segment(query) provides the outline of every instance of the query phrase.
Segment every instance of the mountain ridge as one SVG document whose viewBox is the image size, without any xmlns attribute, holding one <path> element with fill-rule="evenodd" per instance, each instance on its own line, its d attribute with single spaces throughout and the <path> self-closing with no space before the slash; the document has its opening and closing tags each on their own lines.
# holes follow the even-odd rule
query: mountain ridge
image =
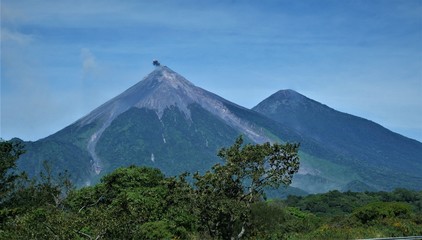
<svg viewBox="0 0 422 240">
<path fill-rule="evenodd" d="M 419 183 L 422 187 L 422 179 L 407 169 L 403 176 L 394 173 L 394 164 L 389 163 L 379 169 L 374 167 L 380 164 L 372 159 L 362 158 L 362 154 L 356 153 L 356 144 L 346 149 L 342 141 L 340 145 L 333 144 L 326 126 L 322 124 L 318 126 L 318 114 L 337 114 L 335 110 L 306 97 L 292 90 L 278 91 L 252 109 L 248 109 L 196 86 L 179 74 L 165 66 L 159 66 L 139 82 L 58 132 L 38 141 L 26 143 L 28 151 L 19 161 L 19 167 L 34 175 L 41 169 L 42 161 L 47 160 L 53 164 L 56 172 L 65 169 L 70 170 L 78 186 L 93 184 L 104 174 L 120 167 L 134 164 L 158 168 L 168 175 L 176 175 L 186 171 L 190 172 L 205 171 L 220 160 L 216 155 L 219 149 L 231 145 L 236 137 L 242 134 L 249 143 L 276 142 L 301 142 L 301 167 L 292 185 L 308 192 L 322 192 L 334 189 L 347 189 L 352 188 L 385 190 L 392 186 L 407 186 L 414 189 Z M 282 121 L 277 117 L 280 106 L 283 106 Z M 409 184 L 404 181 L 406 177 L 411 180 Z M 308 116 L 311 112 L 316 116 Z M 312 128 L 318 129 L 312 133 Z M 371 182 L 374 176 L 377 180 Z M 275 99 L 271 105 L 271 99 Z"/>
<path fill-rule="evenodd" d="M 229 112 L 223 103 L 228 101 L 201 88 L 197 87 L 186 79 L 166 66 L 158 66 L 155 70 L 142 80 L 122 93 L 108 101 L 87 115 L 76 122 L 75 124 L 82 126 L 89 124 L 97 120 L 102 121 L 102 126 L 95 132 L 91 136 L 87 148 L 90 153 L 94 163 L 95 172 L 98 174 L 102 171 L 100 158 L 96 152 L 96 144 L 104 131 L 114 120 L 118 116 L 133 107 L 150 109 L 156 112 L 160 120 L 166 109 L 172 106 L 176 106 L 184 113 L 188 120 L 191 120 L 191 113 L 188 107 L 190 104 L 197 103 L 205 109 L 216 116 L 225 120 L 231 125 L 245 133 L 250 138 L 257 142 L 262 142 L 270 140 L 251 128 L 245 127 L 246 123 Z"/>
<path fill-rule="evenodd" d="M 397 176 L 404 178 L 406 175 L 418 177 L 417 183 L 422 184 L 419 174 L 422 170 L 422 144 L 416 140 L 405 137 L 390 130 L 372 121 L 346 113 L 340 112 L 316 101 L 308 98 L 292 90 L 281 90 L 268 97 L 252 109 L 299 132 L 307 139 L 313 139 L 324 144 L 326 148 L 343 156 L 349 161 L 349 166 L 354 165 L 354 168 L 367 168 L 372 169 L 374 175 L 397 175 L 394 171 L 401 172 L 403 176 Z M 336 159 L 335 163 L 343 163 Z M 382 176 L 383 179 L 388 176 Z M 368 181 L 371 179 L 364 179 Z"/>
<path fill-rule="evenodd" d="M 35 160 L 28 164 L 20 164 L 23 168 L 31 172 L 41 169 L 41 159 L 45 159 L 55 163 L 63 168 L 76 169 L 75 165 L 80 166 L 77 171 L 81 172 L 80 168 L 84 168 L 83 173 L 85 180 L 77 180 L 81 182 L 91 183 L 91 179 L 97 179 L 103 174 L 118 166 L 119 161 L 125 164 L 143 164 L 161 167 L 164 172 L 171 174 L 178 174 L 185 170 L 182 166 L 176 167 L 177 171 L 168 166 L 160 165 L 159 160 L 165 158 L 172 164 L 185 158 L 201 158 L 208 159 L 209 163 L 197 165 L 202 167 L 195 168 L 194 165 L 186 163 L 186 166 L 193 165 L 187 170 L 192 171 L 203 170 L 210 167 L 218 161 L 217 152 L 219 148 L 230 145 L 238 135 L 243 134 L 252 142 L 261 142 L 270 141 L 271 136 L 267 136 L 263 127 L 250 122 L 247 118 L 237 116 L 232 110 L 246 111 L 250 114 L 256 114 L 251 110 L 247 109 L 196 86 L 183 77 L 166 66 L 159 66 L 143 79 L 122 93 L 111 99 L 75 122 L 54 134 L 35 142 L 27 144 L 29 154 L 22 157 L 22 161 Z M 54 144 L 62 152 L 67 153 L 57 159 L 53 159 L 51 148 Z M 65 149 L 72 149 L 80 153 L 81 159 L 73 159 Z M 195 154 L 187 154 L 191 150 L 184 148 L 183 144 L 194 147 Z M 171 142 L 175 145 L 187 153 L 180 153 L 171 146 Z M 152 146 L 148 141 L 156 142 Z M 197 142 L 204 143 L 197 147 Z M 138 135 L 130 134 L 137 131 Z M 139 119 L 135 123 L 132 119 Z M 133 145 L 129 149 L 126 145 Z M 149 124 L 151 129 L 146 129 Z M 217 139 L 216 134 L 222 139 Z M 140 163 L 137 159 L 143 159 Z M 126 148 L 126 152 L 121 151 Z M 119 160 L 114 160 L 111 156 Z"/>
</svg>

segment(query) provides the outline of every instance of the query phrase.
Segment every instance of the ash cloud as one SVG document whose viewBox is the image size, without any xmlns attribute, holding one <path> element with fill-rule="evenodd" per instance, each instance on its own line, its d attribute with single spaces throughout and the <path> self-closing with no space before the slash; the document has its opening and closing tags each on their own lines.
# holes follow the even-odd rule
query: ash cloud
<svg viewBox="0 0 422 240">
<path fill-rule="evenodd" d="M 96 59 L 93 53 L 87 48 L 82 48 L 81 50 L 81 54 L 83 73 L 83 78 L 85 79 L 90 76 L 95 75 L 98 69 L 98 64 Z"/>
</svg>

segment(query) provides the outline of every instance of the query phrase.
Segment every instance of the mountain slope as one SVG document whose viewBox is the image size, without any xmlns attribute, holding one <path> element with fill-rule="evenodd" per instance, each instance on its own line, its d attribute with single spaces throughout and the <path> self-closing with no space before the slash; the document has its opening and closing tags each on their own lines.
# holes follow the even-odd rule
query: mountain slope
<svg viewBox="0 0 422 240">
<path fill-rule="evenodd" d="M 422 184 L 422 178 L 416 174 L 420 169 L 420 143 L 400 136 L 366 120 L 338 112 L 292 91 L 279 92 L 261 103 L 252 110 L 240 106 L 203 89 L 195 86 L 183 77 L 167 67 L 160 66 L 142 80 L 121 94 L 110 100 L 69 126 L 50 136 L 35 142 L 26 142 L 27 154 L 23 155 L 17 165 L 31 175 L 36 175 L 42 168 L 42 161 L 48 160 L 54 173 L 69 169 L 73 180 L 79 186 L 92 184 L 105 174 L 119 167 L 133 164 L 156 167 L 168 175 L 208 170 L 212 165 L 218 162 L 217 151 L 222 147 L 230 146 L 238 135 L 243 134 L 248 142 L 259 143 L 271 141 L 300 143 L 301 168 L 295 177 L 292 185 L 308 192 L 323 192 L 334 189 L 365 189 L 388 190 L 396 187 L 419 188 Z M 384 138 L 392 138 L 387 141 L 377 141 Z M 374 136 L 365 136 L 367 132 Z"/>
<path fill-rule="evenodd" d="M 326 149 L 338 156 L 337 158 L 325 158 L 331 163 L 351 167 L 353 172 L 359 173 L 359 179 L 378 187 L 383 186 L 388 188 L 402 186 L 419 189 L 422 185 L 422 179 L 419 174 L 422 170 L 422 144 L 418 141 L 407 138 L 391 131 L 371 121 L 345 113 L 339 112 L 327 106 L 310 99 L 292 90 L 282 90 L 272 95 L 257 105 L 254 110 L 298 132 L 306 139 L 311 139 L 324 145 Z M 387 187 L 388 183 L 393 186 Z"/>
<path fill-rule="evenodd" d="M 239 106 L 205 90 L 195 86 L 187 80 L 167 67 L 161 65 L 145 78 L 121 94 L 110 100 L 76 122 L 60 131 L 44 139 L 34 142 L 27 142 L 28 154 L 23 156 L 20 162 L 23 169 L 35 175 L 34 169 L 39 170 L 42 160 L 48 160 L 62 169 L 68 169 L 76 176 L 78 184 L 89 184 L 97 180 L 102 175 L 118 167 L 133 164 L 157 167 L 167 174 L 178 174 L 184 171 L 204 171 L 217 162 L 216 152 L 222 147 L 231 145 L 236 137 L 241 134 L 245 135 L 248 141 L 260 143 L 271 140 L 274 136 L 270 134 L 266 127 L 255 123 L 246 116 L 239 116 L 234 113 L 240 111 L 255 115 L 255 112 Z M 70 152 L 58 150 L 54 155 L 50 150 L 52 145 L 60 145 L 60 148 L 73 149 L 75 153 L 80 152 L 75 160 Z"/>
</svg>

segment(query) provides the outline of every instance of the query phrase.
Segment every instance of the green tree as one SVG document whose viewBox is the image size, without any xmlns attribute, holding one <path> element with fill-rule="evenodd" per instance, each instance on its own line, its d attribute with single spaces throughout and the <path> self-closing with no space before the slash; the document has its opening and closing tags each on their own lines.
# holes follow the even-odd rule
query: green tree
<svg viewBox="0 0 422 240">
<path fill-rule="evenodd" d="M 21 174 L 14 172 L 16 166 L 16 162 L 20 155 L 24 154 L 23 146 L 18 143 L 14 143 L 10 141 L 4 141 L 0 139 L 0 205 L 9 198 L 11 193 L 15 190 L 16 181 L 24 176 L 21 172 Z"/>
<path fill-rule="evenodd" d="M 380 220 L 387 218 L 409 218 L 412 211 L 410 205 L 406 203 L 400 202 L 373 202 L 362 207 L 358 208 L 353 212 L 353 216 L 354 216 L 360 221 L 365 224 L 375 221 Z"/>
<path fill-rule="evenodd" d="M 299 170 L 298 144 L 272 144 L 268 143 L 252 145 L 253 144 L 244 144 L 242 137 L 239 137 L 231 147 L 221 149 L 218 154 L 225 162 L 225 164 L 217 164 L 213 166 L 211 171 L 207 171 L 203 176 L 198 173 L 194 175 L 198 205 L 200 212 L 200 223 L 204 230 L 206 230 L 211 237 L 227 239 L 240 238 L 244 235 L 250 225 L 251 219 L 251 205 L 264 197 L 264 188 L 271 187 L 275 188 L 281 185 L 290 185 L 293 174 Z"/>
<path fill-rule="evenodd" d="M 68 212 L 64 210 L 63 202 L 66 197 L 67 193 L 72 187 L 67 174 L 52 175 L 50 168 L 46 162 L 44 165 L 44 172 L 41 172 L 39 178 L 30 180 L 24 177 L 9 196 L 8 201 L 3 203 L 0 210 L 0 236 L 5 236 L 5 239 L 50 239 L 55 238 L 70 239 L 74 238 L 75 233 L 71 227 L 75 218 Z"/>
<path fill-rule="evenodd" d="M 108 239 L 164 239 L 177 238 L 186 239 L 189 233 L 196 231 L 196 217 L 192 197 L 193 188 L 185 181 L 185 174 L 179 177 L 167 178 L 159 170 L 146 167 L 131 166 L 126 168 L 120 168 L 102 178 L 101 182 L 95 186 L 83 188 L 72 192 L 67 199 L 66 203 L 71 212 L 77 214 L 80 220 L 78 224 L 74 229 L 80 236 L 101 237 Z"/>
</svg>

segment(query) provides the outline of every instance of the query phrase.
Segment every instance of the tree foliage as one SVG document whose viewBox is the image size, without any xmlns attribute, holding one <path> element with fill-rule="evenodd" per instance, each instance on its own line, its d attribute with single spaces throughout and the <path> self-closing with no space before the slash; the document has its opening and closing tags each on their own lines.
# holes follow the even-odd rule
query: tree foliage
<svg viewBox="0 0 422 240">
<path fill-rule="evenodd" d="M 22 178 L 20 173 L 12 172 L 16 158 L 22 152 L 22 148 L 11 143 L 4 144 L 0 147 L 2 160 L 12 164 L 1 166 L 7 169 L 1 177 L 7 193 L 7 198 L 2 200 L 0 206 L 0 239 L 231 239 L 235 238 L 256 239 L 349 239 L 379 237 L 422 235 L 422 192 L 399 189 L 392 192 L 363 192 L 359 193 L 334 191 L 302 197 L 291 196 L 284 200 L 266 200 L 264 188 L 290 184 L 293 175 L 298 169 L 297 144 L 244 144 L 242 138 L 238 138 L 232 146 L 222 149 L 218 154 L 224 161 L 203 174 L 196 173 L 191 180 L 188 173 L 173 177 L 167 177 L 158 169 L 135 166 L 120 168 L 102 178 L 99 184 L 78 189 L 72 189 L 67 172 L 53 176 L 50 166 L 46 163 L 38 179 Z"/>
<path fill-rule="evenodd" d="M 282 184 L 289 185 L 291 182 L 293 174 L 299 170 L 298 145 L 294 144 L 273 144 L 267 143 L 254 145 L 250 144 L 243 145 L 243 138 L 239 137 L 233 146 L 221 149 L 218 155 L 225 161 L 224 164 L 216 164 L 211 170 L 202 175 L 198 173 L 194 175 L 198 205 L 200 210 L 200 218 L 201 224 L 208 232 L 211 237 L 220 237 L 224 239 L 237 238 L 241 238 L 250 224 L 251 210 L 251 205 L 264 197 L 264 188 L 269 187 L 278 187 Z"/>
<path fill-rule="evenodd" d="M 385 202 L 387 203 L 379 202 L 374 202 L 361 207 L 354 210 L 353 215 L 355 217 L 364 224 L 375 221 L 380 220 L 387 218 L 408 218 L 412 212 L 410 204 L 395 202 Z"/>
<path fill-rule="evenodd" d="M 24 174 L 19 174 L 14 171 L 16 167 L 16 162 L 19 157 L 24 153 L 23 146 L 20 144 L 9 141 L 4 141 L 0 139 L 0 204 L 10 197 L 11 192 L 16 189 L 15 186 L 18 179 L 24 177 Z"/>
<path fill-rule="evenodd" d="M 196 217 L 193 208 L 191 196 L 192 190 L 183 176 L 176 178 L 167 178 L 157 169 L 142 167 L 131 166 L 127 168 L 120 168 L 102 178 L 101 183 L 93 187 L 83 188 L 70 194 L 67 201 L 70 211 L 78 214 L 80 218 L 85 219 L 86 223 L 80 225 L 78 232 L 82 235 L 96 236 L 109 239 L 154 239 L 176 237 L 186 238 L 187 234 L 196 228 Z M 91 221 L 95 218 L 99 221 Z"/>
</svg>

